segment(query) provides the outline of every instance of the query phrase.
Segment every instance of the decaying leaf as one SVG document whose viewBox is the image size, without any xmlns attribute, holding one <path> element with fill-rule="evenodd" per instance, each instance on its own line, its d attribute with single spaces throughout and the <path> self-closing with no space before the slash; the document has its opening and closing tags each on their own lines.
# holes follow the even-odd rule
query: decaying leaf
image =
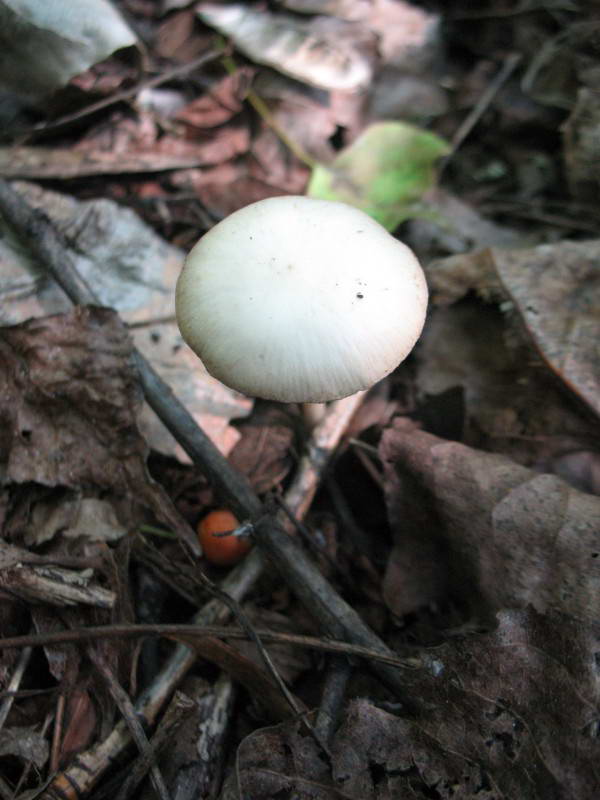
<svg viewBox="0 0 600 800">
<path fill-rule="evenodd" d="M 267 650 L 280 676 L 288 685 L 292 685 L 299 675 L 307 671 L 311 665 L 311 659 L 309 654 L 283 642 L 279 644 L 268 644 Z M 255 606 L 246 606 L 244 610 L 248 619 L 255 630 L 263 629 L 292 634 L 299 633 L 298 622 L 280 613 Z M 240 654 L 254 662 L 260 668 L 264 668 L 264 662 L 256 645 L 252 641 L 236 640 L 230 642 Z"/>
<path fill-rule="evenodd" d="M 296 722 L 254 732 L 238 748 L 238 791 L 247 800 L 269 800 L 285 796 L 330 800 L 394 800 L 405 797 L 447 800 L 496 800 L 500 798 L 530 798 L 534 800 L 595 800 L 600 778 L 597 766 L 598 676 L 593 653 L 598 649 L 599 633 L 554 615 L 543 617 L 531 611 L 501 613 L 495 631 L 468 639 L 455 639 L 429 653 L 429 669 L 406 672 L 406 684 L 419 709 L 413 716 L 387 711 L 362 698 L 350 702 L 331 744 L 331 767 L 313 739 L 303 734 Z"/>
<path fill-rule="evenodd" d="M 240 425 L 241 438 L 230 454 L 230 463 L 249 480 L 257 494 L 262 495 L 280 485 L 292 467 L 292 450 L 294 435 L 292 420 L 280 408 L 270 407 L 255 417 Z"/>
<path fill-rule="evenodd" d="M 32 762 L 38 769 L 42 768 L 48 759 L 49 749 L 48 741 L 44 735 L 35 729 L 27 727 L 12 727 L 0 731 L 0 756 L 10 755 L 15 756 L 27 762 Z"/>
<path fill-rule="evenodd" d="M 341 20 L 319 17 L 307 22 L 288 15 L 267 13 L 239 4 L 222 5 L 203 1 L 196 7 L 202 21 L 230 37 L 238 49 L 255 62 L 273 67 L 283 73 L 317 87 L 329 90 L 358 90 L 368 85 L 373 70 L 369 58 L 364 52 L 366 43 L 373 44 L 373 37 L 361 27 Z"/>
<path fill-rule="evenodd" d="M 131 363 L 132 344 L 127 330 L 112 310 L 93 307 L 76 307 L 71 313 L 32 320 L 17 326 L 0 329 L 0 392 L 5 400 L 1 412 L 3 445 L 0 453 L 3 485 L 30 483 L 72 489 L 93 496 L 100 492 L 114 506 L 119 522 L 128 529 L 138 524 L 150 510 L 170 528 L 188 536 L 188 532 L 173 512 L 170 502 L 159 486 L 151 481 L 146 468 L 147 445 L 136 427 L 136 415 L 142 402 L 141 390 Z M 26 519 L 11 528 L 13 537 L 22 536 L 26 527 Z"/>
<path fill-rule="evenodd" d="M 598 165 L 598 157 L 600 153 L 599 131 L 600 121 L 600 104 L 596 92 L 589 88 L 581 87 L 578 92 L 576 103 L 568 119 L 562 127 L 564 159 L 571 193 L 580 200 L 593 202 L 596 198 L 600 181 L 600 173 Z"/>
<path fill-rule="evenodd" d="M 471 297 L 450 306 L 432 308 L 417 348 L 417 384 L 422 400 L 420 415 L 429 431 L 444 438 L 457 439 L 470 446 L 507 455 L 523 465 L 541 467 L 554 473 L 553 461 L 589 447 L 595 435 L 596 423 L 534 355 L 528 344 L 515 334 L 511 320 L 494 304 Z M 582 473 L 576 488 L 581 488 Z"/>
<path fill-rule="evenodd" d="M 488 298 L 494 296 L 510 302 L 517 313 L 530 340 L 543 359 L 569 389 L 596 413 L 600 415 L 600 362 L 598 347 L 600 339 L 600 273 L 597 266 L 600 255 L 600 240 L 578 242 L 566 240 L 556 244 L 544 244 L 530 249 L 502 250 L 494 248 L 438 261 L 428 266 L 427 275 L 434 303 L 453 303 L 471 289 Z"/>
<path fill-rule="evenodd" d="M 500 609 L 533 607 L 542 613 L 550 609 L 592 622 L 600 615 L 600 498 L 573 489 L 554 475 L 536 473 L 501 456 L 480 451 L 415 430 L 407 430 L 400 419 L 382 438 L 381 453 L 386 469 L 386 495 L 396 543 L 389 563 L 384 592 L 391 610 L 401 615 L 415 609 L 403 592 L 403 580 L 418 581 L 418 569 L 428 576 L 432 567 L 448 581 L 448 591 L 474 613 L 483 617 Z M 410 562 L 412 572 L 404 576 L 397 566 Z M 444 585 L 430 585 L 432 592 L 444 591 Z M 425 542 L 428 546 L 425 558 L 419 558 Z"/>
<path fill-rule="evenodd" d="M 307 191 L 308 196 L 348 203 L 357 207 L 369 214 L 389 230 L 394 230 L 403 220 L 423 213 L 423 208 L 419 204 L 425 192 L 432 187 L 434 179 L 434 165 L 437 159 L 447 152 L 447 144 L 434 134 L 401 122 L 384 122 L 371 125 L 347 148 L 343 151 L 328 165 L 318 165 L 314 168 Z"/>
<path fill-rule="evenodd" d="M 171 638 L 197 651 L 199 656 L 223 669 L 232 679 L 245 687 L 256 702 L 267 715 L 276 720 L 284 719 L 294 713 L 270 673 L 262 666 L 258 666 L 252 659 L 245 656 L 237 649 L 220 640 L 209 637 L 203 637 L 200 644 L 196 637 L 188 637 L 178 634 Z M 299 708 L 303 703 L 297 701 Z"/>
<path fill-rule="evenodd" d="M 233 75 L 226 75 L 208 89 L 206 93 L 187 104 L 176 113 L 175 118 L 193 128 L 210 128 L 225 123 L 241 110 L 243 100 L 254 71 L 249 67 L 239 67 Z"/>
<path fill-rule="evenodd" d="M 367 17 L 370 10 L 371 4 L 370 0 L 281 0 L 280 5 L 294 12 L 310 14 L 327 14 L 338 17 L 342 19 L 363 19 Z"/>
<path fill-rule="evenodd" d="M 0 7 L 0 88 L 11 91 L 28 100 L 37 100 L 66 84 L 70 79 L 121 48 L 134 45 L 136 37 L 112 4 L 106 0 L 88 0 L 84 3 L 73 4 L 69 2 L 40 3 L 35 0 L 2 0 Z"/>
<path fill-rule="evenodd" d="M 75 755 L 89 746 L 92 741 L 98 718 L 94 704 L 90 694 L 90 688 L 84 681 L 69 691 L 65 716 L 65 730 L 61 745 L 60 763 L 65 764 Z"/>
<path fill-rule="evenodd" d="M 211 786 L 222 769 L 234 718 L 233 709 L 237 694 L 235 686 L 226 674 L 222 673 L 212 685 L 198 676 L 186 677 L 181 688 L 183 695 L 193 699 L 193 710 L 185 718 L 174 737 L 170 739 L 160 757 L 159 765 L 172 797 L 181 800 L 187 800 L 210 795 Z"/>
</svg>

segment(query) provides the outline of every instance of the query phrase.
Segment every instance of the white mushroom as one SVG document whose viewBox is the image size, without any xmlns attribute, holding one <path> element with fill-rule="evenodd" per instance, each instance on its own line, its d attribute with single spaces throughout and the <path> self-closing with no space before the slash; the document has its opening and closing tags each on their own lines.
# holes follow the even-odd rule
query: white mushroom
<svg viewBox="0 0 600 800">
<path fill-rule="evenodd" d="M 176 314 L 181 333 L 212 375 L 231 388 L 251 396 L 287 402 L 316 403 L 341 398 L 367 388 L 391 372 L 409 354 L 419 336 L 425 320 L 428 293 L 422 269 L 412 251 L 362 211 L 348 205 L 299 196 L 287 196 L 264 199 L 234 212 L 202 237 L 190 252 L 176 288 Z"/>
</svg>

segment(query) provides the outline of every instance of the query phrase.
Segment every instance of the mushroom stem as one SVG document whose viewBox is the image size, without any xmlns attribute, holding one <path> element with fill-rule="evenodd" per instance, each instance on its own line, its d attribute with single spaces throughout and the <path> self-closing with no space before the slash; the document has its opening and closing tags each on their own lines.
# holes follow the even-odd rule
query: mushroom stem
<svg viewBox="0 0 600 800">
<path fill-rule="evenodd" d="M 305 425 L 308 431 L 312 430 L 324 417 L 326 410 L 326 403 L 302 403 L 302 412 Z"/>
</svg>

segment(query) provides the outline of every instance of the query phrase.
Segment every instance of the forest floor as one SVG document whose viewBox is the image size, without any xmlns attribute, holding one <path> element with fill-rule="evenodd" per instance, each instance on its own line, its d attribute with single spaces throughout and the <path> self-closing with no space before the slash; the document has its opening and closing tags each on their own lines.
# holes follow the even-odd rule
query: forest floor
<svg viewBox="0 0 600 800">
<path fill-rule="evenodd" d="M 0 94 L 0 689 L 0 798 L 195 798 L 391 800 L 397 798 L 592 800 L 600 796 L 600 80 L 600 15 L 594 5 L 574 0 L 405 3 L 401 0 L 292 0 L 228 3 L 120 0 L 113 18 L 100 0 L 90 0 L 52 18 L 25 17 L 10 29 L 0 10 Z M 351 203 L 370 214 L 417 253 L 430 287 L 430 304 L 423 335 L 407 360 L 368 392 L 332 404 L 316 427 L 308 430 L 298 406 L 245 397 L 212 379 L 182 340 L 174 315 L 174 289 L 185 255 L 200 237 L 231 212 L 269 196 L 303 195 Z M 250 541 L 233 566 L 215 563 L 198 544 L 198 524 L 216 509 L 239 536 L 218 539 L 219 547 Z"/>
</svg>

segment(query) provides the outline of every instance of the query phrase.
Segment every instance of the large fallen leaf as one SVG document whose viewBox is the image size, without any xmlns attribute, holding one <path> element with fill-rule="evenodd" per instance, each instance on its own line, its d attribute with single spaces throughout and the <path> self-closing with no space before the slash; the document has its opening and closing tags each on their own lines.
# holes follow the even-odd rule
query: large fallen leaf
<svg viewBox="0 0 600 800">
<path fill-rule="evenodd" d="M 402 798 L 437 798 L 441 800 L 522 800 L 596 800 L 600 783 L 597 759 L 598 682 L 593 653 L 598 649 L 599 634 L 556 616 L 541 617 L 533 611 L 501 613 L 496 630 L 489 634 L 453 641 L 430 652 L 428 670 L 408 671 L 405 680 L 417 712 L 410 715 L 382 709 L 366 699 L 353 700 L 348 705 L 330 747 L 329 759 L 295 722 L 260 730 L 250 735 L 239 745 L 237 761 L 239 794 L 248 800 L 270 800 L 290 796 L 323 800 L 394 800 Z"/>
<path fill-rule="evenodd" d="M 428 266 L 427 275 L 434 303 L 449 303 L 461 298 L 470 290 L 477 290 L 483 297 L 497 296 L 508 301 L 516 312 L 529 339 L 543 359 L 573 393 L 598 415 L 600 410 L 600 273 L 597 268 L 600 257 L 600 239 L 580 242 L 564 241 L 557 244 L 544 244 L 530 249 L 502 250 L 495 248 L 442 260 Z"/>
<path fill-rule="evenodd" d="M 329 165 L 315 165 L 307 190 L 309 196 L 348 203 L 362 209 L 389 230 L 394 230 L 403 220 L 425 213 L 420 202 L 425 192 L 432 187 L 435 175 L 434 166 L 437 159 L 448 151 L 448 145 L 436 135 L 405 123 L 395 122 L 382 122 L 371 125 L 347 148 L 339 153 Z"/>
<path fill-rule="evenodd" d="M 106 58 L 118 49 L 132 45 L 136 42 L 136 37 L 111 3 L 106 0 L 57 0 L 49 3 L 36 0 L 0 0 L 0 88 L 30 100 L 37 100 L 63 86 L 74 76 Z"/>
<path fill-rule="evenodd" d="M 202 21 L 230 37 L 237 48 L 255 62 L 270 66 L 296 79 L 326 90 L 354 90 L 365 88 L 369 83 L 372 74 L 371 59 L 364 53 L 365 45 L 374 45 L 374 36 L 362 27 L 341 20 L 318 17 L 309 21 L 299 20 L 293 16 L 259 11 L 242 4 L 224 5 L 202 1 L 196 8 Z"/>
<path fill-rule="evenodd" d="M 600 614 L 600 498 L 574 490 L 556 476 L 536 473 L 501 456 L 486 453 L 415 430 L 407 430 L 404 421 L 400 420 L 382 436 L 381 455 L 385 465 L 387 502 L 396 543 L 386 573 L 384 592 L 389 607 L 399 615 L 414 610 L 414 596 L 404 588 L 419 583 L 421 574 L 427 581 L 430 597 L 420 596 L 421 605 L 436 599 L 447 591 L 478 616 L 488 616 L 498 609 L 533 607 L 541 612 L 551 609 L 585 620 L 597 620 Z M 433 569 L 437 580 L 430 580 Z"/>
<path fill-rule="evenodd" d="M 428 431 L 444 438 L 460 440 L 467 445 L 504 454 L 526 466 L 543 466 L 551 472 L 554 460 L 588 448 L 596 435 L 597 423 L 560 384 L 539 359 L 534 358 L 529 345 L 512 332 L 511 320 L 494 305 L 472 297 L 450 306 L 432 308 L 417 348 L 416 382 L 421 398 L 420 414 Z"/>
</svg>

